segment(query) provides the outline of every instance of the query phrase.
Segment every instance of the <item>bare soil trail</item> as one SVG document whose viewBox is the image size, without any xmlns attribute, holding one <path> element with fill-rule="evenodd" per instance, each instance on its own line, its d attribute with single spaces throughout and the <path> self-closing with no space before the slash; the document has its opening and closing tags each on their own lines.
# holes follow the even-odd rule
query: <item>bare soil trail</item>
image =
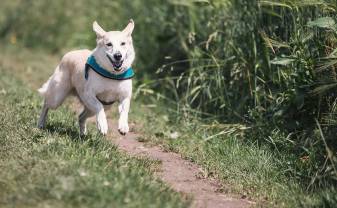
<svg viewBox="0 0 337 208">
<path fill-rule="evenodd" d="M 179 154 L 165 151 L 159 147 L 155 146 L 145 146 L 145 143 L 138 141 L 139 135 L 132 129 L 136 129 L 131 127 L 131 132 L 125 136 L 121 136 L 118 132 L 117 127 L 117 123 L 115 120 L 108 118 L 109 128 L 109 133 L 107 137 L 120 148 L 119 149 L 130 155 L 146 157 L 152 160 L 156 160 L 161 162 L 161 165 L 155 174 L 159 179 L 163 181 L 174 190 L 176 191 L 192 197 L 192 208 L 244 208 L 253 206 L 254 203 L 246 199 L 242 199 L 238 196 L 234 196 L 219 192 L 221 187 L 219 181 L 215 179 L 200 177 L 201 167 L 189 161 L 182 158 Z M 79 115 L 79 105 L 74 106 Z M 94 118 L 89 120 L 93 122 Z M 108 115 L 112 113 L 107 113 Z"/>
</svg>

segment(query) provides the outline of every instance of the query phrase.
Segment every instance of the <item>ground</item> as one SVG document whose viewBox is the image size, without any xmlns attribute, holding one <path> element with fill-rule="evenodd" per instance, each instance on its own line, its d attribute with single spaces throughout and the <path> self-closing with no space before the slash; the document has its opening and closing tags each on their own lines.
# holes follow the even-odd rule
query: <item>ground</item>
<svg viewBox="0 0 337 208">
<path fill-rule="evenodd" d="M 189 203 L 189 198 L 175 192 L 152 174 L 161 165 L 156 161 L 143 158 L 132 157 L 122 152 L 112 143 L 98 134 L 94 131 L 84 139 L 79 138 L 75 113 L 66 107 L 61 108 L 51 114 L 46 130 L 40 130 L 36 128 L 36 123 L 41 104 L 41 99 L 33 89 L 45 79 L 53 67 L 48 66 L 48 72 L 42 72 L 49 64 L 53 66 L 52 59 L 47 58 L 38 63 L 31 65 L 27 62 L 21 62 L 19 57 L 13 57 L 17 62 L 12 62 L 8 59 L 3 59 L 1 65 L 0 94 L 0 164 L 2 171 L 0 171 L 0 207 L 138 207 L 187 207 Z M 35 73 L 34 69 L 41 70 L 41 73 Z M 29 53 L 20 56 L 27 58 Z"/>
<path fill-rule="evenodd" d="M 178 207 L 186 207 L 191 203 L 192 207 L 249 207 L 255 203 L 240 196 L 222 192 L 223 187 L 217 179 L 202 176 L 202 168 L 188 160 L 183 159 L 179 154 L 168 152 L 163 148 L 145 144 L 140 141 L 145 135 L 140 134 L 143 123 L 135 121 L 140 117 L 131 118 L 132 132 L 125 137 L 121 137 L 115 129 L 116 112 L 108 112 L 113 118 L 108 120 L 111 132 L 107 137 L 103 137 L 96 132 L 94 121 L 90 126 L 90 135 L 84 138 L 79 138 L 76 119 L 81 107 L 75 99 L 69 99 L 63 107 L 51 113 L 46 130 L 40 130 L 35 127 L 42 101 L 35 91 L 48 77 L 52 72 L 57 62 L 57 57 L 49 56 L 37 51 L 33 54 L 26 50 L 22 51 L 14 57 L 15 49 L 10 47 L 3 49 L 3 59 L 1 63 L 3 74 L 0 81 L 1 96 L 1 118 L 3 122 L 1 131 L 2 137 L 2 155 L 1 166 L 7 169 L 1 174 L 2 181 L 1 203 L 6 206 L 26 207 L 31 206 L 71 207 L 80 205 L 84 207 Z"/>
<path fill-rule="evenodd" d="M 232 132 L 229 136 L 209 137 L 208 130 L 213 127 L 205 125 L 197 120 L 181 123 L 177 120 L 171 120 L 172 109 L 163 108 L 160 103 L 155 106 L 138 98 L 133 101 L 130 114 L 130 124 L 132 132 L 125 140 L 118 135 L 114 121 L 117 115 L 115 111 L 109 112 L 110 121 L 110 134 L 106 139 L 99 135 L 94 124 L 89 125 L 89 136 L 83 140 L 79 138 L 76 118 L 76 114 L 80 109 L 73 99 L 68 100 L 63 107 L 51 114 L 46 130 L 41 131 L 35 128 L 42 102 L 36 91 L 53 71 L 61 56 L 45 54 L 45 51 L 22 49 L 18 50 L 18 46 L 3 46 L 1 52 L 0 68 L 2 76 L 0 81 L 1 135 L 1 166 L 8 170 L 0 173 L 1 183 L 0 199 L 0 203 L 6 205 L 16 203 L 17 206 L 36 206 L 36 204 L 45 204 L 55 207 L 61 200 L 64 205 L 74 206 L 78 204 L 89 207 L 99 199 L 102 207 L 107 205 L 118 206 L 149 206 L 186 207 L 199 201 L 206 195 L 229 202 L 233 201 L 240 207 L 250 206 L 275 207 L 291 207 L 315 205 L 318 196 L 305 192 L 296 178 L 286 177 L 286 172 L 289 167 L 289 155 L 278 157 L 269 149 L 257 144 L 241 140 L 236 137 L 237 132 Z M 185 164 L 186 175 L 191 174 L 190 179 L 180 180 L 170 166 L 179 166 Z M 207 184 L 207 194 L 202 195 L 188 184 L 196 183 L 194 179 L 200 179 L 202 185 Z M 190 187 L 181 190 L 181 183 Z M 157 196 L 154 202 L 151 196 Z M 171 170 L 171 175 L 164 175 Z M 215 122 L 214 126 L 222 125 Z M 174 152 L 167 155 L 164 152 Z M 55 188 L 55 192 L 50 191 Z"/>
</svg>

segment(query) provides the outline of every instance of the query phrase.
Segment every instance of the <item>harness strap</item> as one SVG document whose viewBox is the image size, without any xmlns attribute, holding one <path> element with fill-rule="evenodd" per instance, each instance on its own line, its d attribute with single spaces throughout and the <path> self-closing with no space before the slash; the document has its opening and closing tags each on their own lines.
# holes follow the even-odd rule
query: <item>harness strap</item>
<svg viewBox="0 0 337 208">
<path fill-rule="evenodd" d="M 89 74 L 89 69 L 91 69 L 94 71 L 98 74 L 106 78 L 116 80 L 123 80 L 132 79 L 134 75 L 134 72 L 132 68 L 131 67 L 121 74 L 114 74 L 107 70 L 101 67 L 96 61 L 94 57 L 95 56 L 90 56 L 87 61 L 85 65 L 85 79 L 88 80 Z"/>
<path fill-rule="evenodd" d="M 89 74 L 90 65 L 86 63 L 85 66 L 85 79 L 88 80 Z"/>
</svg>

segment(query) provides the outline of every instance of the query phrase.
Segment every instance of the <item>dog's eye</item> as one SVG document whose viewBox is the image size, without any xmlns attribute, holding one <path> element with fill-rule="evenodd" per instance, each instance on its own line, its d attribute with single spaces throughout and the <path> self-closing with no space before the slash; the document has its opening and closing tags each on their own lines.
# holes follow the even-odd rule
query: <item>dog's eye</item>
<svg viewBox="0 0 337 208">
<path fill-rule="evenodd" d="M 106 46 L 111 47 L 112 45 L 112 43 L 107 43 Z"/>
<path fill-rule="evenodd" d="M 127 43 L 123 42 L 122 41 L 121 46 L 123 46 Z"/>
</svg>

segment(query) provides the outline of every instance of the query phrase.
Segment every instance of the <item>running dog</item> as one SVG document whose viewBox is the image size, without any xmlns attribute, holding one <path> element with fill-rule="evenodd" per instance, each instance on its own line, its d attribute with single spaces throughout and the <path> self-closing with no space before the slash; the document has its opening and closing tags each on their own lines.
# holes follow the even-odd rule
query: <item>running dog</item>
<svg viewBox="0 0 337 208">
<path fill-rule="evenodd" d="M 93 51 L 87 50 L 83 50 L 71 51 L 64 56 L 52 75 L 49 79 L 38 91 L 44 98 L 44 102 L 41 114 L 38 123 L 38 128 L 44 128 L 46 123 L 47 115 L 49 109 L 55 109 L 59 107 L 68 95 L 75 94 L 83 105 L 84 109 L 79 118 L 80 135 L 86 135 L 87 130 L 86 125 L 86 121 L 89 117 L 96 116 L 96 121 L 98 129 L 104 136 L 108 131 L 108 125 L 105 112 L 115 102 L 119 103 L 118 107 L 120 116 L 118 123 L 118 129 L 120 134 L 124 135 L 129 132 L 128 117 L 132 92 L 132 78 L 134 73 L 131 67 L 135 57 L 135 53 L 132 38 L 132 33 L 134 29 L 134 23 L 131 19 L 125 29 L 121 31 L 113 31 L 107 32 L 95 21 L 93 24 L 93 29 L 97 37 L 96 41 L 97 45 Z"/>
</svg>

